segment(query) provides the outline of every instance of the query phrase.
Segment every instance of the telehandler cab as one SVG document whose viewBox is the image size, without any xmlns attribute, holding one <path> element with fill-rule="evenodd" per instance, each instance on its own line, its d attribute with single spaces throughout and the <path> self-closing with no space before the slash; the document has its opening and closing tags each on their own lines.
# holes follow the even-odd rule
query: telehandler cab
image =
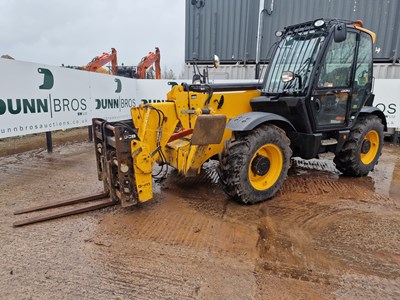
<svg viewBox="0 0 400 300">
<path fill-rule="evenodd" d="M 281 187 L 287 175 L 292 156 L 308 159 L 317 158 L 320 153 L 334 152 L 337 169 L 348 176 L 366 176 L 375 166 L 381 153 L 386 122 L 384 114 L 372 105 L 374 96 L 371 91 L 373 82 L 372 47 L 376 34 L 362 27 L 361 21 L 354 22 L 329 19 L 318 20 L 287 27 L 276 35 L 280 37 L 276 45 L 262 84 L 184 84 L 174 86 L 168 94 L 166 102 L 142 105 L 131 110 L 132 120 L 110 122 L 100 119 L 93 119 L 93 130 L 99 180 L 103 181 L 105 192 L 94 197 L 80 198 L 84 201 L 110 196 L 110 200 L 88 205 L 86 210 L 119 203 L 125 207 L 152 199 L 153 167 L 156 163 L 173 167 L 184 176 L 194 176 L 199 172 L 203 164 L 211 159 L 219 159 L 218 171 L 223 188 L 229 196 L 243 203 L 256 203 L 273 197 Z M 21 221 L 13 225 L 18 226 L 57 217 L 59 214 Z M 72 210 L 60 215 L 76 213 Z"/>
</svg>

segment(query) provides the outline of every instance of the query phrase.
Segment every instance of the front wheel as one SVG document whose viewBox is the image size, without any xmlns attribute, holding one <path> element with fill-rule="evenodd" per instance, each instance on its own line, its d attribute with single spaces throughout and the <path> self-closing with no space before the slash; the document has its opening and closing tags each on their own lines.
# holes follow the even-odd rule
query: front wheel
<svg viewBox="0 0 400 300">
<path fill-rule="evenodd" d="M 220 176 L 224 189 L 227 194 L 243 203 L 256 203 L 265 200 L 274 196 L 285 180 L 290 164 L 290 160 L 292 153 L 290 146 L 290 141 L 283 130 L 273 125 L 262 125 L 257 128 L 249 132 L 244 133 L 235 133 L 233 138 L 226 142 L 224 150 L 220 156 Z"/>
<path fill-rule="evenodd" d="M 335 156 L 334 161 L 338 170 L 342 172 L 343 174 L 351 176 L 365 176 L 375 167 L 382 152 L 383 140 L 383 125 L 378 117 L 374 115 L 366 116 L 359 119 L 351 131 L 348 139 L 345 143 L 341 151 Z"/>
</svg>

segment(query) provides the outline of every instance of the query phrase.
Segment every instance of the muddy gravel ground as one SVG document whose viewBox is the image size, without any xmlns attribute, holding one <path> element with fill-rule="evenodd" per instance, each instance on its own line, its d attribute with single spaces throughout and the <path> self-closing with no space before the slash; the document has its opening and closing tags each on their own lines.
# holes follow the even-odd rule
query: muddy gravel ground
<svg viewBox="0 0 400 300">
<path fill-rule="evenodd" d="M 42 149 L 0 157 L 0 239 L 0 299 L 400 299 L 400 146 L 386 144 L 379 164 L 369 176 L 361 178 L 349 178 L 340 176 L 329 159 L 305 161 L 297 159 L 293 160 L 289 176 L 279 194 L 273 199 L 260 204 L 246 206 L 230 201 L 216 182 L 216 177 L 212 169 L 206 169 L 201 177 L 184 180 L 171 173 L 167 180 L 155 185 L 155 199 L 137 207 L 125 209 L 117 206 L 24 227 L 13 228 L 12 223 L 25 217 L 12 215 L 17 209 L 79 195 L 91 194 L 101 190 L 102 185 L 97 180 L 93 145 L 83 142 L 56 147 L 52 155 Z"/>
<path fill-rule="evenodd" d="M 38 133 L 40 134 L 35 134 L 2 139 L 0 139 L 0 158 L 6 155 L 16 154 L 40 148 L 44 148 L 47 147 L 46 137 L 46 133 Z M 89 139 L 88 134 L 88 127 L 84 127 L 82 128 L 78 128 L 63 130 L 52 131 L 52 142 L 53 146 L 59 146 L 69 142 L 81 142 Z"/>
</svg>

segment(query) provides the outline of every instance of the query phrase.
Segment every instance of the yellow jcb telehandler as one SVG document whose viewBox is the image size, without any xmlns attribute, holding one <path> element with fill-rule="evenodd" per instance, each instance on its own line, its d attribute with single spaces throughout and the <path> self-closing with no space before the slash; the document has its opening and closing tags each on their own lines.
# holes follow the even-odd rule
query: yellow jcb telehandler
<svg viewBox="0 0 400 300">
<path fill-rule="evenodd" d="M 125 207 L 153 199 L 153 168 L 155 164 L 171 166 L 184 176 L 195 176 L 206 161 L 215 159 L 219 161 L 218 171 L 224 191 L 231 197 L 243 203 L 256 203 L 273 197 L 280 188 L 286 178 L 292 155 L 306 159 L 316 158 L 322 152 L 333 152 L 335 165 L 342 173 L 353 176 L 366 176 L 375 166 L 381 153 L 386 120 L 383 112 L 372 106 L 374 96 L 372 92 L 372 47 L 376 34 L 362 27 L 362 23 L 339 20 L 318 19 L 314 21 L 286 27 L 283 32 L 276 32 L 280 39 L 276 44 L 269 66 L 262 84 L 185 84 L 174 86 L 168 94 L 166 102 L 142 105 L 131 110 L 132 119 L 118 122 L 110 122 L 100 119 L 93 119 L 94 141 L 99 179 L 104 183 L 105 192 L 88 198 L 72 199 L 73 203 L 80 200 L 86 201 L 106 197 L 110 199 L 75 210 L 21 221 L 13 225 L 18 226 L 118 203 Z M 197 74 L 194 79 L 205 79 Z"/>
</svg>

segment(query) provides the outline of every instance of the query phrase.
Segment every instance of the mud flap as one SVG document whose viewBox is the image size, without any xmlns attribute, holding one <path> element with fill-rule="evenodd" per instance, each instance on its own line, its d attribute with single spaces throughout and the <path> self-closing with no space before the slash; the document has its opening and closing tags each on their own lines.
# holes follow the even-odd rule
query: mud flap
<svg viewBox="0 0 400 300">
<path fill-rule="evenodd" d="M 209 144 L 220 144 L 224 133 L 227 119 L 225 115 L 201 115 L 197 117 L 193 132 L 189 154 L 187 159 L 187 163 L 185 172 L 185 176 L 189 177 L 197 175 L 199 169 L 204 162 L 203 157 L 207 149 Z"/>
<path fill-rule="evenodd" d="M 219 144 L 223 136 L 226 124 L 226 115 L 201 115 L 197 117 L 192 136 L 191 141 L 191 145 L 200 145 Z"/>
</svg>

